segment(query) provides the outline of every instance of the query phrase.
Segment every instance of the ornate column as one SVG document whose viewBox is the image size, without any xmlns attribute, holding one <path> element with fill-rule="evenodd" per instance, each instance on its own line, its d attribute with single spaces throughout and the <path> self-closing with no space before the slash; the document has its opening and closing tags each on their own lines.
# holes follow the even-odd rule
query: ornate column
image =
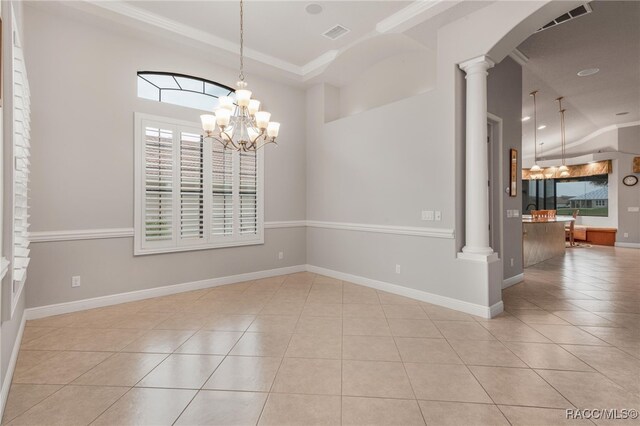
<svg viewBox="0 0 640 426">
<path fill-rule="evenodd" d="M 465 172 L 466 191 L 465 198 L 466 202 L 465 223 L 465 245 L 462 250 L 464 254 L 484 256 L 488 256 L 494 253 L 489 243 L 489 186 L 487 131 L 487 70 L 495 65 L 493 61 L 485 55 L 463 62 L 460 67 L 466 74 L 466 168 Z"/>
</svg>

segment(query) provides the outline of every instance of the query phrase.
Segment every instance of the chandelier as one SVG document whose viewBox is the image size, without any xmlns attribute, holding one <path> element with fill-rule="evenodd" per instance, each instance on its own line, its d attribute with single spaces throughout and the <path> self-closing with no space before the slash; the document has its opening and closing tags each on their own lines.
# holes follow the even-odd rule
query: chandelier
<svg viewBox="0 0 640 426">
<path fill-rule="evenodd" d="M 542 171 L 541 167 L 537 163 L 537 112 L 536 95 L 538 91 L 534 90 L 529 95 L 533 97 L 534 113 L 533 126 L 534 132 L 534 165 L 529 170 L 537 174 Z"/>
<path fill-rule="evenodd" d="M 243 48 L 244 40 L 243 17 L 243 0 L 240 0 L 240 68 L 239 79 L 235 93 L 236 97 L 236 102 L 229 96 L 223 96 L 219 98 L 219 105 L 213 114 L 200 115 L 205 138 L 210 138 L 222 144 L 224 148 L 243 152 L 256 151 L 268 144 L 273 143 L 277 145 L 276 141 L 281 123 L 275 122 L 270 122 L 270 112 L 260 111 L 260 101 L 251 98 L 252 92 L 247 89 L 247 84 L 244 80 L 244 63 Z"/>
<path fill-rule="evenodd" d="M 562 102 L 563 96 L 556 99 L 559 104 L 559 109 L 561 124 L 561 140 L 562 148 L 561 146 L 562 164 L 558 170 L 560 173 L 560 177 L 569 177 L 570 175 L 568 168 L 565 163 L 565 153 L 566 149 L 565 148 L 566 144 L 565 129 L 565 109 L 562 108 Z"/>
</svg>

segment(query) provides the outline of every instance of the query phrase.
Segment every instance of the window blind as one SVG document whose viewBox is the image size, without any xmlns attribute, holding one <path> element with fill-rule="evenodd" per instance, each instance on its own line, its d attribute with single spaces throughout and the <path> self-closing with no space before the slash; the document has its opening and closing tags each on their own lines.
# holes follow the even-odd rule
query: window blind
<svg viewBox="0 0 640 426">
<path fill-rule="evenodd" d="M 144 130 L 144 168 L 145 172 L 144 179 L 145 190 L 144 197 L 144 236 L 146 242 L 163 241 L 173 241 L 173 131 L 147 125 Z"/>
<path fill-rule="evenodd" d="M 204 212 L 203 179 L 204 175 L 203 152 L 203 144 L 202 137 L 198 134 L 184 132 L 180 132 L 180 236 L 181 240 L 197 240 L 203 238 L 204 216 Z"/>
<path fill-rule="evenodd" d="M 220 144 L 213 144 L 212 151 L 212 185 L 211 189 L 212 195 L 211 230 L 212 237 L 223 236 L 231 236 L 233 233 L 233 219 L 234 211 L 233 188 L 233 163 L 232 152 L 224 149 Z"/>
<path fill-rule="evenodd" d="M 240 153 L 223 149 L 219 143 L 202 138 L 197 125 L 166 118 L 136 114 L 136 211 L 135 254 L 146 254 L 263 243 L 262 197 L 261 188 L 262 159 L 260 153 Z"/>
<path fill-rule="evenodd" d="M 255 152 L 241 152 L 239 164 L 240 169 L 239 174 L 239 195 L 240 199 L 239 206 L 239 213 L 240 217 L 239 230 L 241 234 L 255 234 L 257 230 L 257 158 Z"/>
</svg>

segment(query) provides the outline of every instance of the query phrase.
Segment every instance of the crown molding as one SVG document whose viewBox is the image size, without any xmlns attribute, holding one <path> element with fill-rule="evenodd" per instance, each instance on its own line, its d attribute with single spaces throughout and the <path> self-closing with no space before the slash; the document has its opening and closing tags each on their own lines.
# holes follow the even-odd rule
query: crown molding
<svg viewBox="0 0 640 426">
<path fill-rule="evenodd" d="M 85 0 L 87 3 L 97 7 L 150 25 L 179 35 L 235 54 L 239 51 L 239 44 L 211 34 L 206 32 L 133 6 L 120 0 L 108 1 Z M 301 77 L 304 75 L 302 67 L 289 62 L 250 48 L 245 47 L 244 52 L 245 57 L 274 67 L 286 72 Z"/>
<path fill-rule="evenodd" d="M 318 75 L 343 52 L 362 42 L 367 40 L 374 36 L 393 32 L 400 33 L 445 11 L 461 2 L 461 0 L 416 0 L 406 7 L 377 23 L 374 31 L 359 38 L 343 48 L 328 50 L 305 64 L 298 65 L 260 51 L 245 47 L 244 52 L 246 58 L 272 67 L 304 82 Z M 145 10 L 130 4 L 122 0 L 102 1 L 98 0 L 85 0 L 76 4 L 69 2 L 72 6 L 87 11 L 81 4 L 93 6 L 91 11 L 112 20 L 114 16 L 108 17 L 104 12 L 121 16 L 174 34 L 224 51 L 233 54 L 237 54 L 239 50 L 239 44 L 207 32 Z"/>
<path fill-rule="evenodd" d="M 517 48 L 507 55 L 521 66 L 526 66 L 526 65 L 529 60 L 529 58 L 522 52 Z"/>
<path fill-rule="evenodd" d="M 392 32 L 402 32 L 409 28 L 427 20 L 460 3 L 460 0 L 417 0 L 404 8 L 377 23 L 376 27 L 376 31 L 382 34 Z"/>
<path fill-rule="evenodd" d="M 303 78 L 306 79 L 310 78 L 315 73 L 319 70 L 328 65 L 332 62 L 338 57 L 339 51 L 334 49 L 326 52 L 301 67 L 301 70 Z"/>
</svg>

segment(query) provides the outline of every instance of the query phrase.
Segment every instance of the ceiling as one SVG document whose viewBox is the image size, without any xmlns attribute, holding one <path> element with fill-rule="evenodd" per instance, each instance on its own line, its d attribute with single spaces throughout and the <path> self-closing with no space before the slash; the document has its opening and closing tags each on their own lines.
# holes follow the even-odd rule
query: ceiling
<svg viewBox="0 0 640 426">
<path fill-rule="evenodd" d="M 377 23 L 410 4 L 410 1 L 246 1 L 244 7 L 245 29 L 245 43 L 252 48 L 301 67 L 329 51 L 342 48 L 375 30 Z M 239 1 L 127 1 L 126 3 L 160 16 L 165 17 L 235 43 L 239 42 Z M 329 39 L 321 34 L 338 24 L 348 28 L 350 32 L 336 40 Z M 310 3 L 316 3 L 322 7 L 322 12 L 315 15 L 307 13 L 304 8 Z"/>
<path fill-rule="evenodd" d="M 316 82 L 328 75 L 328 81 L 346 80 L 334 74 L 346 68 L 352 73 L 363 70 L 375 58 L 390 57 L 401 52 L 417 49 L 427 51 L 433 48 L 437 28 L 491 2 L 486 1 L 440 0 L 419 0 L 411 1 L 389 0 L 326 1 L 302 0 L 268 1 L 264 0 L 244 0 L 245 29 L 245 65 L 248 72 L 256 72 L 272 78 L 285 79 L 290 83 L 303 85 Z M 62 0 L 58 2 L 35 2 L 44 4 L 58 3 L 109 21 L 133 31 L 182 44 L 185 49 L 198 50 L 214 61 L 228 63 L 229 58 L 237 57 L 239 49 L 239 2 L 222 0 L 204 1 L 178 0 L 137 0 L 95 0 L 73 1 Z M 351 30 L 334 41 L 322 35 L 338 24 Z M 321 14 L 309 14 L 305 8 L 312 3 L 322 6 Z M 371 56 L 355 64 L 347 59 L 354 55 L 365 56 L 364 51 Z M 419 27 L 423 30 L 409 34 L 407 30 Z"/>
<path fill-rule="evenodd" d="M 528 92 L 538 89 L 538 125 L 547 125 L 546 129 L 538 130 L 538 143 L 543 142 L 543 157 L 559 155 L 560 139 L 558 104 L 555 99 L 562 95 L 566 116 L 567 155 L 571 156 L 571 149 L 579 150 L 576 143 L 595 131 L 608 126 L 640 121 L 640 1 L 592 1 L 590 5 L 593 12 L 535 34 L 523 42 L 517 49 L 529 58 L 523 68 L 523 116 L 533 116 L 533 102 Z M 533 119 L 523 123 L 523 156 L 533 158 Z M 580 78 L 576 72 L 589 68 L 600 68 L 599 73 Z M 629 112 L 619 117 L 618 112 Z"/>
</svg>

